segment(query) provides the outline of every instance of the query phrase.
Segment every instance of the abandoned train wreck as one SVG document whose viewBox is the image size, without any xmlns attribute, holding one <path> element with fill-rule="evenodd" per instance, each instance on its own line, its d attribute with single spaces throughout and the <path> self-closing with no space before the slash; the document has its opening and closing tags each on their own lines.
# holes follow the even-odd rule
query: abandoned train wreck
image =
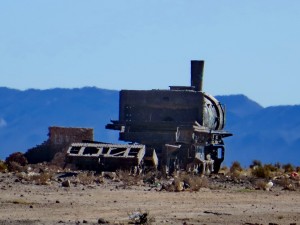
<svg viewBox="0 0 300 225">
<path fill-rule="evenodd" d="M 115 170 L 119 168 L 127 168 L 158 167 L 165 170 L 170 173 L 180 169 L 203 173 L 206 172 L 218 172 L 224 159 L 225 149 L 223 138 L 231 136 L 233 134 L 223 130 L 225 125 L 225 108 L 216 98 L 202 91 L 204 61 L 191 61 L 191 86 L 170 86 L 169 90 L 120 90 L 119 114 L 119 118 L 106 125 L 107 129 L 119 130 L 119 140 L 129 142 L 130 144 L 121 145 L 98 143 L 75 143 L 70 146 L 67 155 L 68 162 L 75 163 L 78 165 L 92 165 L 101 170 Z"/>
</svg>

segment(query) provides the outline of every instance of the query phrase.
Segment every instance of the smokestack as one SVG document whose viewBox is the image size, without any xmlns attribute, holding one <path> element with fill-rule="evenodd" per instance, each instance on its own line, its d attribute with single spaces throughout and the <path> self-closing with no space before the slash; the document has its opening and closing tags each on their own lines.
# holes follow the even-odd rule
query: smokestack
<svg viewBox="0 0 300 225">
<path fill-rule="evenodd" d="M 204 62 L 203 60 L 192 60 L 191 63 L 191 86 L 195 87 L 195 91 L 202 91 L 203 76 Z"/>
</svg>

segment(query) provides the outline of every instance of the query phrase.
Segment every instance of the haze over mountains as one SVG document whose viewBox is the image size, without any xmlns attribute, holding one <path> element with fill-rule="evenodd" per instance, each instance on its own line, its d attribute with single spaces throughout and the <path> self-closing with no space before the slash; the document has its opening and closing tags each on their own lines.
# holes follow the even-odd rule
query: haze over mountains
<svg viewBox="0 0 300 225">
<path fill-rule="evenodd" d="M 26 150 L 39 144 L 46 140 L 49 126 L 84 127 L 94 128 L 95 136 L 95 140 L 107 142 L 118 142 L 118 131 L 105 130 L 105 125 L 112 119 L 118 119 L 119 91 L 107 90 L 91 87 L 76 89 L 61 89 L 37 90 L 31 89 L 23 91 L 1 87 L 0 92 L 0 159 L 5 159 L 10 153 L 18 151 L 25 152 Z M 236 160 L 247 166 L 255 159 L 260 160 L 265 163 L 273 163 L 278 162 L 285 163 L 300 164 L 300 152 L 298 149 L 300 145 L 300 105 L 290 106 L 282 106 L 264 107 L 242 95 L 232 95 L 228 96 L 216 96 L 219 101 L 226 105 L 227 117 L 227 122 L 226 129 L 235 135 L 225 139 L 226 147 L 225 160 L 225 164 L 229 165 Z"/>
</svg>

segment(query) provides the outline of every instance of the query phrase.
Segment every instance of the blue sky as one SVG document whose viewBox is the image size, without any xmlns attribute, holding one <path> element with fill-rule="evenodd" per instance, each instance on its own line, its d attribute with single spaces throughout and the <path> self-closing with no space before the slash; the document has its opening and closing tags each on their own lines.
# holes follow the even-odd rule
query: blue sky
<svg viewBox="0 0 300 225">
<path fill-rule="evenodd" d="M 74 0 L 18 0 L 0 0 L 0 85 L 23 90 L 31 88 L 45 89 L 57 87 L 72 88 L 87 86 L 116 90 L 125 89 L 166 89 L 170 85 L 190 85 L 190 59 L 205 59 L 204 91 L 214 95 L 244 94 L 264 106 L 295 104 L 300 104 L 300 93 L 299 89 L 300 73 L 299 63 L 300 57 L 300 1 L 296 0 L 283 1 L 273 0 L 230 1 L 174 0 L 111 0 L 107 1 L 95 0 L 78 1 Z"/>
</svg>

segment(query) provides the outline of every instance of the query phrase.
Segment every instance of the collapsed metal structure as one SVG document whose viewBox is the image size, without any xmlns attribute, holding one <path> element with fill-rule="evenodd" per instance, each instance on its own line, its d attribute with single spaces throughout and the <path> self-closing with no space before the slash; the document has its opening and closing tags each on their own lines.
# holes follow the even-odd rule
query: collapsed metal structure
<svg viewBox="0 0 300 225">
<path fill-rule="evenodd" d="M 102 144 L 73 144 L 68 151 L 68 158 L 73 160 L 77 158 L 77 164 L 83 164 L 84 159 L 87 155 L 91 158 L 98 159 L 97 165 L 102 168 L 114 170 L 118 167 L 139 167 L 147 166 L 158 167 L 165 169 L 169 172 L 180 169 L 185 169 L 191 171 L 204 173 L 205 172 L 219 171 L 220 166 L 224 159 L 225 149 L 223 138 L 233 135 L 223 130 L 225 125 L 225 108 L 216 98 L 202 91 L 204 61 L 197 61 L 195 60 L 191 62 L 191 86 L 170 86 L 170 90 L 120 90 L 119 118 L 106 125 L 107 129 L 119 130 L 119 140 L 133 143 L 129 145 L 121 145 L 107 144 L 113 148 L 123 149 L 122 153 L 111 154 L 109 150 L 105 154 L 99 149 L 103 149 Z M 127 153 L 135 146 L 139 146 L 139 151 L 132 155 L 136 160 L 132 161 Z M 90 146 L 96 148 L 100 151 L 93 150 L 93 154 L 84 154 Z M 74 149 L 81 147 L 79 151 L 75 152 Z"/>
</svg>

